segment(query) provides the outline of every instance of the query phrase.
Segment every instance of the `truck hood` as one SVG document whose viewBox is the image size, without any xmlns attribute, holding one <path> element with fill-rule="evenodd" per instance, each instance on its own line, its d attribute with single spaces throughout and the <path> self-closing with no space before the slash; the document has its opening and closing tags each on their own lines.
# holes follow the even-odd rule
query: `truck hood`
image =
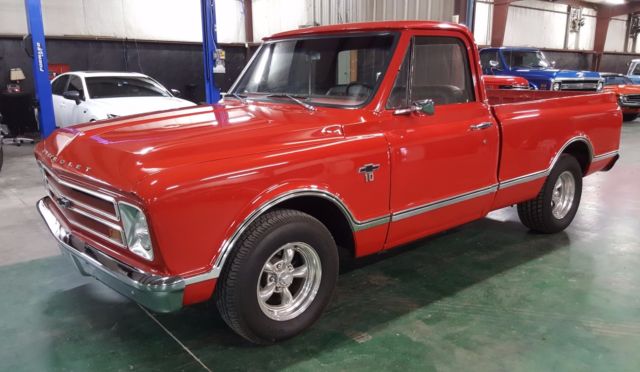
<svg viewBox="0 0 640 372">
<path fill-rule="evenodd" d="M 636 95 L 640 94 L 640 85 L 609 85 L 602 88 L 606 91 L 611 91 L 618 94 L 628 95 L 629 94 L 636 94 Z"/>
<path fill-rule="evenodd" d="M 593 79 L 599 79 L 600 77 L 599 73 L 590 71 L 577 71 L 569 70 L 547 69 L 515 69 L 514 71 L 523 76 L 525 76 L 531 79 L 556 79 L 567 78 L 574 79 L 578 78 Z"/>
<path fill-rule="evenodd" d="M 266 152 L 279 151 L 333 141 L 343 137 L 342 126 L 334 122 L 336 117 L 355 121 L 363 120 L 346 110 L 322 108 L 312 112 L 302 107 L 269 103 L 245 105 L 237 103 L 200 106 L 101 121 L 64 128 L 57 130 L 36 149 L 36 156 L 55 169 L 110 185 L 124 191 L 130 191 L 142 178 L 169 168 Z"/>
<path fill-rule="evenodd" d="M 194 103 L 175 97 L 124 97 L 120 98 L 111 98 L 91 99 L 89 103 L 103 113 L 119 116 L 124 116 L 163 110 L 186 107 L 195 106 Z"/>
</svg>

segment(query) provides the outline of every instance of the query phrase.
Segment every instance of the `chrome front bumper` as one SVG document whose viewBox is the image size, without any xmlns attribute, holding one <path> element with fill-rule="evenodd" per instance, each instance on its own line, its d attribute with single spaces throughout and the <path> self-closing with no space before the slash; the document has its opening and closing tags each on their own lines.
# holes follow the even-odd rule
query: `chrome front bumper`
<svg viewBox="0 0 640 372">
<path fill-rule="evenodd" d="M 164 277 L 144 272 L 104 254 L 73 235 L 56 216 L 54 203 L 48 196 L 37 202 L 37 208 L 49 229 L 56 239 L 63 254 L 69 258 L 82 275 L 93 277 L 119 293 L 156 312 L 166 313 L 178 310 L 182 307 L 185 282 L 181 277 Z"/>
</svg>

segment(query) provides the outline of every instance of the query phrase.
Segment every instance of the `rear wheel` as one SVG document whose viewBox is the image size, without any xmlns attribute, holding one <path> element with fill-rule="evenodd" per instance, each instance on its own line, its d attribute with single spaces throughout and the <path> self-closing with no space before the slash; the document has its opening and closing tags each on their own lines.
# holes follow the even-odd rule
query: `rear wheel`
<svg viewBox="0 0 640 372">
<path fill-rule="evenodd" d="M 266 344 L 292 337 L 309 327 L 317 320 L 330 300 L 337 280 L 338 268 L 338 254 L 336 245 L 331 234 L 321 222 L 309 215 L 295 210 L 276 210 L 259 217 L 240 238 L 237 247 L 232 253 L 222 273 L 216 294 L 216 303 L 223 318 L 232 329 L 252 343 Z"/>
<path fill-rule="evenodd" d="M 545 182 L 540 192 L 536 198 L 519 204 L 517 208 L 520 220 L 524 225 L 533 230 L 544 233 L 555 233 L 564 230 L 572 221 L 577 211 L 581 199 L 582 183 L 582 170 L 577 160 L 571 155 L 563 154 L 558 161 Z"/>
<path fill-rule="evenodd" d="M 623 114 L 623 120 L 626 121 L 631 121 L 635 120 L 638 116 L 638 114 Z"/>
</svg>

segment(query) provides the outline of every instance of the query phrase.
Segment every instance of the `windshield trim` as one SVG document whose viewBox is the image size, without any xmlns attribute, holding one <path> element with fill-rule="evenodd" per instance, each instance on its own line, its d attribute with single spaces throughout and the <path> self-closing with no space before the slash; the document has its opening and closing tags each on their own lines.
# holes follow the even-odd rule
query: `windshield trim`
<svg viewBox="0 0 640 372">
<path fill-rule="evenodd" d="M 383 69 L 383 72 L 373 88 L 369 97 L 362 103 L 352 105 L 344 104 L 333 104 L 316 102 L 312 102 L 315 107 L 322 107 L 346 109 L 357 109 L 362 108 L 370 104 L 377 95 L 382 82 L 386 77 L 388 73 L 390 63 L 395 54 L 400 37 L 400 31 L 382 31 L 361 31 L 345 32 L 326 34 L 313 34 L 296 37 L 286 37 L 268 40 L 262 43 L 256 51 L 228 91 L 230 95 L 235 94 L 244 95 L 247 93 L 238 92 L 237 88 L 249 69 L 254 64 L 255 60 L 264 47 L 277 42 L 316 39 L 348 37 L 385 36 L 392 36 L 393 38 L 390 48 L 390 56 Z M 284 102 L 280 99 L 269 98 L 262 96 L 253 97 L 249 96 L 244 99 L 251 101 L 270 102 L 276 103 L 295 104 Z"/>
</svg>

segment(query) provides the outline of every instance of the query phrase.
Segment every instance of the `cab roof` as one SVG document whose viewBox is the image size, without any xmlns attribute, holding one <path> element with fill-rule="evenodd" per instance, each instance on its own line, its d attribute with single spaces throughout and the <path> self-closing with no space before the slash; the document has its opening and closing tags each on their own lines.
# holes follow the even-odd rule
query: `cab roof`
<svg viewBox="0 0 640 372">
<path fill-rule="evenodd" d="M 339 33 L 361 31 L 388 31 L 413 30 L 455 30 L 463 32 L 470 35 L 468 28 L 463 25 L 448 22 L 426 21 L 386 21 L 384 22 L 373 22 L 351 23 L 312 27 L 299 29 L 277 33 L 271 36 L 264 38 L 265 41 L 269 40 L 292 37 L 318 34 Z"/>
</svg>

